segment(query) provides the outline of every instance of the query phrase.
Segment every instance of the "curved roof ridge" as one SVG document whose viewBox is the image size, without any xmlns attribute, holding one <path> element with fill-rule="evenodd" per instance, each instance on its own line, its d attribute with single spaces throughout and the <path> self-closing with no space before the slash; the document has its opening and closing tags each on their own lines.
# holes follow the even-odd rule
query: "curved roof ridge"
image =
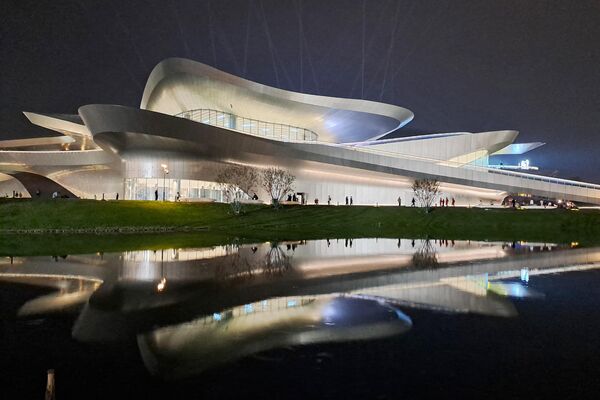
<svg viewBox="0 0 600 400">
<path fill-rule="evenodd" d="M 256 102 L 268 107 L 277 101 L 287 103 L 294 112 L 296 108 L 308 114 L 308 108 L 327 110 L 331 113 L 338 112 L 338 118 L 327 126 L 332 127 L 344 120 L 348 121 L 349 113 L 364 113 L 363 117 L 357 114 L 352 115 L 355 121 L 363 122 L 364 134 L 371 135 L 367 138 L 373 140 L 383 136 L 409 123 L 414 117 L 412 111 L 399 106 L 367 100 L 325 96 L 296 92 L 273 87 L 236 76 L 199 62 L 183 58 L 167 58 L 156 65 L 150 74 L 146 83 L 139 108 L 153 111 L 164 112 L 159 104 L 160 97 L 165 91 L 160 86 L 163 81 L 177 79 L 181 79 L 179 88 L 186 87 L 183 76 L 188 75 L 194 77 L 205 77 L 212 81 L 230 85 L 254 96 Z M 306 117 L 311 122 L 318 121 L 322 123 L 324 118 L 318 113 L 314 112 Z M 232 90 L 222 96 L 234 96 L 240 93 Z M 389 122 L 383 123 L 376 118 L 389 118 Z M 181 104 L 182 111 L 187 111 L 186 105 Z M 176 93 L 177 89 L 170 87 L 171 93 Z M 250 118 L 265 119 L 256 116 Z M 350 136 L 359 136 L 356 132 Z"/>
</svg>

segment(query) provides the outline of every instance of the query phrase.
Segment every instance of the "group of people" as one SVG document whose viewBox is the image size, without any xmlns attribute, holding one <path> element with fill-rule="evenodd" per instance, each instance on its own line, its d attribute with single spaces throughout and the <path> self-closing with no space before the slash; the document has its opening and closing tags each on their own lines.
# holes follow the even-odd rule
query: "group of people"
<svg viewBox="0 0 600 400">
<path fill-rule="evenodd" d="M 449 200 L 446 196 L 445 200 L 444 198 L 440 198 L 439 203 L 441 207 L 448 207 L 449 205 Z M 455 206 L 455 200 L 453 197 L 451 200 L 451 205 L 454 206 Z"/>
<path fill-rule="evenodd" d="M 70 196 L 67 194 L 60 194 L 62 193 L 59 190 L 52 192 L 51 197 L 52 199 L 61 198 L 67 198 Z M 13 190 L 12 193 L 12 198 L 24 198 L 23 193 L 19 191 Z M 35 191 L 35 196 L 36 198 L 40 198 L 42 194 L 41 190 L 37 187 Z M 8 199 L 9 195 L 7 192 L 4 196 Z M 32 196 L 30 197 L 33 197 L 33 193 Z"/>
<path fill-rule="evenodd" d="M 445 247 L 448 247 L 449 241 L 445 239 L 440 239 L 439 241 L 439 245 L 440 247 L 445 245 Z M 399 238 L 397 243 L 397 247 L 400 248 L 402 243 L 402 239 Z M 411 242 L 411 247 L 414 248 L 415 248 L 415 241 L 413 238 Z M 450 240 L 450 243 L 453 248 L 455 246 L 455 242 L 454 240 Z M 437 246 L 438 244 L 438 239 L 435 239 L 434 242 Z"/>
<path fill-rule="evenodd" d="M 22 192 L 21 192 L 14 190 L 12 192 L 12 198 L 23 198 L 23 196 Z M 41 193 L 39 189 L 36 189 L 36 197 L 40 197 Z M 4 198 L 9 198 L 9 194 L 7 193 L 6 192 Z"/>
<path fill-rule="evenodd" d="M 446 197 L 439 198 L 439 207 L 445 207 L 454 206 L 456 205 L 456 201 L 454 197 L 450 198 Z M 287 195 L 287 202 L 296 202 L 300 201 L 300 196 L 299 198 L 295 193 Z M 348 196 L 345 196 L 345 205 L 353 205 L 354 202 L 352 194 Z M 327 205 L 332 205 L 332 200 L 331 195 L 327 195 Z M 402 197 L 400 196 L 397 198 L 398 206 L 402 206 Z M 416 207 L 416 201 L 414 197 L 411 200 L 411 207 Z M 319 198 L 314 198 L 314 204 L 317 205 L 319 204 Z M 253 197 L 253 199 L 257 199 L 257 197 Z M 306 204 L 303 201 L 302 204 Z M 304 197 L 301 198 L 304 199 Z"/>
<path fill-rule="evenodd" d="M 291 194 L 288 194 L 287 199 L 287 201 L 292 202 L 297 202 L 301 199 L 298 198 L 295 193 Z M 345 197 L 345 204 L 348 205 L 353 205 L 353 199 L 352 195 Z M 331 205 L 332 204 L 332 200 L 331 195 L 327 195 L 327 205 Z M 319 204 L 319 200 L 320 199 L 316 198 L 314 200 L 314 204 L 317 205 Z M 306 204 L 304 202 L 304 197 L 302 197 L 302 204 Z"/>
<path fill-rule="evenodd" d="M 551 207 L 556 206 L 560 207 L 562 201 L 558 201 L 556 204 L 551 201 L 545 201 L 541 198 L 539 201 L 539 206 L 546 208 L 547 207 Z M 517 206 L 525 206 L 527 205 L 526 201 L 517 202 L 517 201 L 514 197 L 511 199 L 507 200 L 507 201 L 512 208 L 517 208 Z M 529 199 L 529 206 L 533 206 L 535 205 L 535 201 L 533 199 Z M 568 201 L 564 203 L 572 206 L 574 204 Z"/>
<path fill-rule="evenodd" d="M 451 203 L 451 206 L 455 206 L 455 198 L 453 197 L 452 196 L 451 201 L 446 197 L 444 198 L 440 198 L 439 203 L 440 207 L 448 207 Z M 411 201 L 411 207 L 415 207 L 416 206 L 416 202 L 414 196 Z M 399 195 L 398 200 L 398 205 L 401 206 L 401 198 Z"/>
</svg>

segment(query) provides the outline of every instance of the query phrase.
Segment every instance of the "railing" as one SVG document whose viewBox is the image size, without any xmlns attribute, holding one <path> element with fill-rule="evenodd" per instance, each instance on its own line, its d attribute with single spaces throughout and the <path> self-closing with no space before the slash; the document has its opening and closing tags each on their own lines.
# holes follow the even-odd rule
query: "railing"
<svg viewBox="0 0 600 400">
<path fill-rule="evenodd" d="M 286 141 L 307 141 L 314 142 L 318 140 L 318 135 L 314 132 L 304 128 L 283 124 L 269 122 L 248 118 L 225 112 L 211 109 L 196 109 L 182 112 L 175 115 L 177 117 L 183 118 L 210 125 L 221 127 L 254 135 Z"/>
<path fill-rule="evenodd" d="M 507 171 L 464 163 L 413 155 L 379 150 L 367 148 L 371 146 L 357 146 L 337 145 L 341 147 L 348 149 L 357 151 L 366 152 L 411 160 L 415 160 L 432 163 L 442 166 L 447 166 L 457 168 L 462 168 L 476 171 L 502 175 L 525 179 L 533 181 L 537 181 L 575 187 L 580 187 L 589 189 L 600 190 L 600 185 L 564 179 L 513 171 Z"/>
<path fill-rule="evenodd" d="M 495 169 L 487 169 L 488 173 L 496 174 L 519 177 L 525 179 L 563 185 L 586 188 L 591 189 L 600 190 L 600 185 L 576 181 L 539 175 L 516 172 L 502 171 Z"/>
</svg>

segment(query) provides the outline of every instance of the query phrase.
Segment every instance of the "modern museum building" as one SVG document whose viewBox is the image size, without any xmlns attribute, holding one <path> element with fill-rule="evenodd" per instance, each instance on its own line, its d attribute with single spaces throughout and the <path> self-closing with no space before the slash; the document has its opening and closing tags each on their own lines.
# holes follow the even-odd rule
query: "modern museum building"
<svg viewBox="0 0 600 400">
<path fill-rule="evenodd" d="M 600 185 L 549 177 L 490 164 L 490 156 L 527 153 L 544 143 L 514 143 L 519 132 L 511 130 L 472 133 L 461 132 L 385 138 L 413 120 L 413 113 L 406 108 L 372 101 L 320 96 L 282 90 L 240 78 L 195 61 L 171 57 L 159 63 L 152 71 L 146 84 L 139 108 L 105 104 L 82 105 L 76 114 L 47 114 L 24 112 L 31 123 L 61 133 L 54 136 L 0 141 L 0 195 L 47 196 L 57 191 L 70 197 L 114 199 L 118 193 L 121 199 L 154 200 L 157 192 L 167 200 L 174 200 L 178 192 L 182 201 L 224 201 L 223 192 L 215 181 L 220 170 L 231 164 L 249 166 L 258 169 L 277 167 L 287 170 L 296 177 L 294 189 L 300 201 L 313 204 L 317 198 L 320 203 L 345 204 L 346 197 L 352 197 L 354 204 L 382 205 L 403 203 L 409 205 L 413 196 L 412 185 L 415 179 L 432 178 L 440 182 L 440 196 L 455 199 L 457 205 L 499 204 L 508 196 L 522 195 L 557 202 L 561 200 L 600 205 Z M 269 195 L 257 188 L 259 200 L 269 202 Z"/>
</svg>

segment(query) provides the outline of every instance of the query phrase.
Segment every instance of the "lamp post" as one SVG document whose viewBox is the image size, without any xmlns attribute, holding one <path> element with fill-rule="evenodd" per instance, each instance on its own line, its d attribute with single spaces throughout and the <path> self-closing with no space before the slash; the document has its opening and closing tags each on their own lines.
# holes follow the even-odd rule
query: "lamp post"
<svg viewBox="0 0 600 400">
<path fill-rule="evenodd" d="M 161 200 L 165 201 L 166 186 L 165 181 L 166 183 L 166 176 L 169 172 L 168 167 L 166 164 L 161 164 L 161 166 L 163 170 L 163 199 Z"/>
</svg>

